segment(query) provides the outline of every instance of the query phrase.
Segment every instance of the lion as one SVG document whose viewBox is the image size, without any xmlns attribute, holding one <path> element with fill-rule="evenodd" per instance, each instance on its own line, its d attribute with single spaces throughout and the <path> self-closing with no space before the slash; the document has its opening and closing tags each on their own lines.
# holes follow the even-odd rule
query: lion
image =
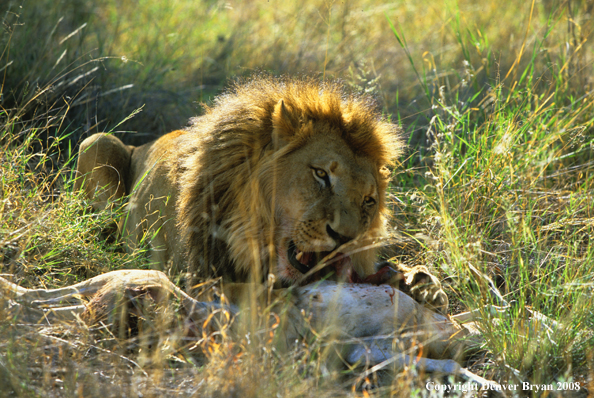
<svg viewBox="0 0 594 398">
<path fill-rule="evenodd" d="M 118 223 L 118 230 L 130 250 L 148 245 L 151 263 L 171 275 L 187 269 L 191 281 L 220 277 L 227 283 L 259 283 L 272 280 L 277 288 L 306 284 L 323 278 L 351 282 L 387 283 L 407 289 L 417 299 L 445 312 L 448 300 L 438 280 L 423 267 L 377 270 L 378 249 L 375 241 L 385 236 L 389 217 L 385 196 L 393 166 L 403 148 L 399 127 L 382 119 L 375 102 L 370 96 L 351 92 L 338 82 L 319 81 L 313 78 L 255 76 L 234 83 L 209 106 L 205 106 L 205 114 L 191 120 L 187 128 L 169 133 L 153 142 L 137 147 L 125 145 L 114 136 L 100 133 L 90 136 L 81 143 L 77 167 L 76 188 L 83 188 L 97 210 L 128 198 L 126 216 Z"/>
</svg>

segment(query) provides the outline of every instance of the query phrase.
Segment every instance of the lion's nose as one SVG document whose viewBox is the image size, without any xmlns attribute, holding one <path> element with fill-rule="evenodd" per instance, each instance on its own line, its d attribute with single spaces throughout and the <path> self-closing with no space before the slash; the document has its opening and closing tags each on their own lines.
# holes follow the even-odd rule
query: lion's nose
<svg viewBox="0 0 594 398">
<path fill-rule="evenodd" d="M 327 223 L 327 227 L 326 229 L 329 236 L 337 243 L 337 247 L 338 247 L 354 239 L 354 237 L 350 237 L 342 235 L 337 232 L 333 229 Z"/>
</svg>

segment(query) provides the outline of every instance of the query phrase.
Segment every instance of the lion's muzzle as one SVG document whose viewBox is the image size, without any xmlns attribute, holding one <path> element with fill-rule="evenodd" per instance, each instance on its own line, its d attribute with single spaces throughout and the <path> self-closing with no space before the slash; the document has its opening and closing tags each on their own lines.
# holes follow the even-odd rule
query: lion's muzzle
<svg viewBox="0 0 594 398">
<path fill-rule="evenodd" d="M 351 280 L 351 274 L 356 274 L 352 269 L 351 257 L 346 254 L 334 251 L 307 252 L 298 249 L 294 242 L 290 241 L 288 245 L 287 253 L 287 257 L 291 266 L 303 274 L 307 276 L 307 280 L 310 281 L 325 279 L 333 274 L 338 278 L 345 278 L 349 282 L 356 282 Z M 325 261 L 325 265 L 317 271 L 313 268 Z M 358 279 L 358 274 L 355 278 Z"/>
</svg>

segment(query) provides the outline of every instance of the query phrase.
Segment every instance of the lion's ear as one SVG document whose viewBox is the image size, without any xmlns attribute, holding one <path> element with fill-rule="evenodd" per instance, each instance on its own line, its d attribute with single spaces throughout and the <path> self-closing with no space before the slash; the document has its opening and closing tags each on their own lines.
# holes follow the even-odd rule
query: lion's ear
<svg viewBox="0 0 594 398">
<path fill-rule="evenodd" d="M 273 139 L 277 147 L 282 147 L 288 143 L 294 135 L 297 128 L 297 121 L 294 116 L 287 107 L 282 99 L 276 103 L 272 116 L 273 132 Z"/>
<path fill-rule="evenodd" d="M 384 179 L 385 180 L 389 180 L 391 176 L 391 172 L 388 167 L 384 166 L 381 166 L 379 170 L 380 177 Z"/>
</svg>

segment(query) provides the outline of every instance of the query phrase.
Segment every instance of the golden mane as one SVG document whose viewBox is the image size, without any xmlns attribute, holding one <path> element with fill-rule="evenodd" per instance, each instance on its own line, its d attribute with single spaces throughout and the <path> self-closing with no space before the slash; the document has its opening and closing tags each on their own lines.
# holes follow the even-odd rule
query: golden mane
<svg viewBox="0 0 594 398">
<path fill-rule="evenodd" d="M 275 174 L 275 169 L 283 160 L 283 156 L 305 145 L 312 134 L 336 134 L 345 141 L 355 155 L 371 159 L 376 166 L 379 196 L 379 214 L 371 224 L 371 229 L 382 230 L 386 214 L 384 193 L 388 183 L 389 172 L 386 166 L 392 165 L 402 149 L 397 126 L 383 121 L 371 96 L 349 92 L 339 82 L 321 82 L 312 78 L 276 78 L 265 75 L 235 82 L 225 93 L 215 98 L 213 106 L 207 107 L 205 115 L 192 120 L 188 132 L 196 136 L 196 145 L 185 150 L 186 156 L 180 163 L 182 171 L 179 181 L 178 228 L 182 233 L 183 246 L 187 249 L 187 260 L 191 271 L 201 278 L 225 275 L 237 280 L 247 280 L 248 276 L 258 279 L 265 276 L 275 254 L 271 243 L 274 232 L 274 188 L 276 179 L 282 177 Z M 324 128 L 296 128 L 313 123 Z M 263 269 L 254 271 L 254 264 L 263 264 Z M 279 106 L 284 111 L 283 117 L 279 117 Z"/>
</svg>

